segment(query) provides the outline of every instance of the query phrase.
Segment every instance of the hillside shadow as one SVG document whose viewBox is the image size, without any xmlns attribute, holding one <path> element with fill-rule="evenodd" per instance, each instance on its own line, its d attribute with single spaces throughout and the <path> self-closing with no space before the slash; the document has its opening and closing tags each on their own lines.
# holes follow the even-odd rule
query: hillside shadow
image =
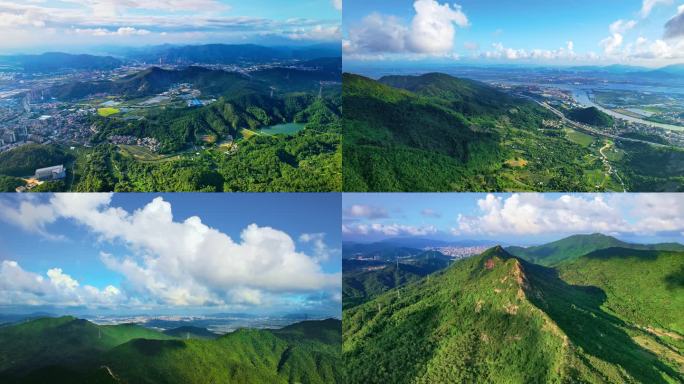
<svg viewBox="0 0 684 384">
<path fill-rule="evenodd" d="M 136 339 L 130 342 L 134 349 L 142 355 L 147 356 L 154 356 L 160 354 L 166 350 L 181 349 L 186 348 L 185 342 L 178 340 L 160 340 L 140 339 Z"/>
<path fill-rule="evenodd" d="M 672 290 L 677 289 L 684 288 L 684 265 L 678 271 L 674 271 L 666 276 L 664 280 L 668 289 Z"/>
<path fill-rule="evenodd" d="M 660 374 L 665 373 L 676 380 L 684 381 L 684 376 L 660 361 L 656 356 L 636 343 L 624 330 L 628 325 L 618 318 L 604 311 L 600 308 L 607 298 L 606 294 L 601 288 L 590 286 L 577 286 L 568 284 L 561 279 L 555 269 L 529 264 L 524 267 L 531 273 L 527 274 L 533 288 L 528 294 L 532 303 L 548 314 L 568 337 L 573 344 L 581 348 L 583 352 L 610 363 L 621 366 L 630 376 L 641 382 L 659 384 L 669 383 Z M 542 293 L 538 294 L 537 289 Z"/>
<path fill-rule="evenodd" d="M 643 260 L 655 261 L 662 252 L 663 251 L 651 250 L 642 250 L 628 249 L 617 247 L 611 247 L 591 252 L 583 257 L 590 259 L 622 259 L 635 258 Z"/>
</svg>

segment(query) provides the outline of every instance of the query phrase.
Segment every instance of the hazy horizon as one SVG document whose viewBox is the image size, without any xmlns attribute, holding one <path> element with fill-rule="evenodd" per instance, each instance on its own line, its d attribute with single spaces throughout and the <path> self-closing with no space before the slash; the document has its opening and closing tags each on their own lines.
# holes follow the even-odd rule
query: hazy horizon
<svg viewBox="0 0 684 384">
<path fill-rule="evenodd" d="M 76 52 L 97 50 L 103 47 L 144 47 L 166 44 L 182 45 L 216 43 L 286 45 L 307 45 L 321 43 L 339 42 L 341 38 L 341 2 L 333 0 L 318 0 L 305 4 L 292 4 L 283 8 L 278 0 L 256 0 L 248 2 L 240 2 L 229 0 L 163 0 L 137 0 L 126 2 L 111 0 L 90 0 L 79 2 L 68 0 L 47 0 L 41 1 L 0 2 L 0 35 L 5 37 L 0 44 L 0 54 L 32 53 L 51 51 Z"/>
</svg>

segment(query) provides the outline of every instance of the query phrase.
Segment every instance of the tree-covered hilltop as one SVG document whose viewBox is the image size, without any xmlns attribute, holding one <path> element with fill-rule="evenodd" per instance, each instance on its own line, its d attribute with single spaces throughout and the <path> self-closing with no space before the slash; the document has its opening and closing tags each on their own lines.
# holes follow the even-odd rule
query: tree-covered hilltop
<svg viewBox="0 0 684 384">
<path fill-rule="evenodd" d="M 133 136 L 139 138 L 152 137 L 160 142 L 159 152 L 163 154 L 172 153 L 204 144 L 208 135 L 213 137 L 212 141 L 219 142 L 229 137 L 238 138 L 244 136 L 243 129 L 251 131 L 273 125 L 287 123 L 310 123 L 321 129 L 340 120 L 339 102 L 335 97 L 319 98 L 311 94 L 300 92 L 277 97 L 256 93 L 223 97 L 209 105 L 199 108 L 153 109 L 146 113 L 143 119 L 134 120 L 122 118 L 94 117 L 93 126 L 97 132 L 91 140 L 95 143 L 107 142 L 108 138 L 116 135 Z"/>
<path fill-rule="evenodd" d="M 435 251 L 426 251 L 416 255 L 402 259 L 398 262 L 366 262 L 358 260 L 343 260 L 343 294 L 342 299 L 344 309 L 349 308 L 367 301 L 390 289 L 418 280 L 426 276 L 449 266 L 453 259 Z"/>
<path fill-rule="evenodd" d="M 509 253 L 533 263 L 548 266 L 558 265 L 564 262 L 576 259 L 584 255 L 601 250 L 615 247 L 642 250 L 673 251 L 684 252 L 684 245 L 676 243 L 652 244 L 633 244 L 622 241 L 610 236 L 597 233 L 586 235 L 575 235 L 556 241 L 538 246 L 526 247 L 521 247 L 513 246 L 506 249 Z"/>
<path fill-rule="evenodd" d="M 33 144 L 28 144 L 11 150 L 0 153 L 0 175 L 13 176 L 17 177 L 32 176 L 36 169 L 63 164 L 71 160 L 71 157 L 58 147 Z"/>
<path fill-rule="evenodd" d="M 684 286 L 678 283 L 684 263 L 684 252 L 640 251 L 621 248 L 611 248 L 581 257 L 561 271 L 527 262 L 512 255 L 500 247 L 495 247 L 477 256 L 459 261 L 447 269 L 390 290 L 363 304 L 343 310 L 343 356 L 348 383 L 394 383 L 473 382 L 504 383 L 673 383 L 683 381 L 681 350 L 682 333 L 675 315 L 665 316 L 665 308 L 672 314 L 682 313 Z M 631 279 L 638 279 L 639 293 L 629 288 Z M 649 270 L 658 271 L 653 274 L 643 274 Z"/>
<path fill-rule="evenodd" d="M 254 383 L 342 383 L 342 368 L 340 363 L 341 325 L 340 320 L 307 321 L 276 330 L 243 329 L 215 338 L 186 337 L 187 333 L 176 337 L 134 325 L 101 326 L 71 317 L 40 319 L 0 328 L 0 379 L 4 383 L 72 383 L 76 382 L 101 383 Z"/>
<path fill-rule="evenodd" d="M 614 119 L 609 115 L 601 111 L 595 107 L 589 107 L 587 108 L 577 108 L 572 110 L 568 112 L 567 117 L 572 120 L 582 123 L 594 126 L 601 127 L 612 127 L 614 124 Z"/>
<path fill-rule="evenodd" d="M 344 138 L 345 167 L 343 171 L 344 191 L 603 191 L 616 190 L 653 191 L 676 190 L 681 187 L 682 152 L 672 148 L 657 148 L 644 143 L 639 149 L 617 139 L 609 160 L 620 177 L 609 171 L 598 151 L 611 141 L 564 127 L 557 116 L 530 100 L 511 96 L 485 84 L 438 73 L 429 73 L 421 76 L 388 76 L 375 80 L 352 74 L 343 74 Z M 605 116 L 598 110 L 598 123 L 602 123 Z M 650 169 L 654 164 L 663 165 L 661 170 Z M 659 156 L 658 162 L 645 160 Z"/>
</svg>

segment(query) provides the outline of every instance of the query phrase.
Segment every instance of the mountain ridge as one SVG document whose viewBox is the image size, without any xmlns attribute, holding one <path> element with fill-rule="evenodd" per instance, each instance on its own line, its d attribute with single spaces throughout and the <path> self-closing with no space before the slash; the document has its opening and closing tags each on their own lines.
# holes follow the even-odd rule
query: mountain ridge
<svg viewBox="0 0 684 384">
<path fill-rule="evenodd" d="M 540 382 L 582 382 L 611 383 L 634 382 L 662 383 L 683 379 L 670 361 L 673 342 L 658 340 L 657 336 L 626 323 L 622 316 L 602 307 L 615 298 L 598 287 L 566 282 L 555 269 L 530 263 L 507 252 L 500 245 L 489 249 L 480 255 L 459 261 L 442 272 L 384 293 L 376 298 L 344 312 L 344 353 L 350 383 L 374 382 L 419 383 L 428 382 L 498 382 L 517 383 Z M 392 357 L 382 355 L 387 350 L 393 350 Z M 665 349 L 652 349 L 659 344 Z"/>
</svg>

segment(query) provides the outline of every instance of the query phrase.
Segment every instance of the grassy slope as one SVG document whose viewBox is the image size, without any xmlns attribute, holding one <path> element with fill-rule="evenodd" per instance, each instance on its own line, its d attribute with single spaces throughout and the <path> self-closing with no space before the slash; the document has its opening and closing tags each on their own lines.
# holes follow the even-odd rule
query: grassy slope
<svg viewBox="0 0 684 384">
<path fill-rule="evenodd" d="M 349 383 L 382 383 L 477 382 L 508 383 L 537 383 L 560 382 L 620 383 L 629 382 L 658 383 L 675 382 L 683 379 L 661 355 L 659 359 L 637 343 L 631 336 L 640 331 L 626 327 L 624 321 L 601 308 L 607 296 L 600 288 L 570 285 L 559 278 L 555 270 L 531 264 L 513 257 L 500 248 L 494 248 L 478 256 L 458 262 L 429 281 L 425 279 L 388 292 L 369 302 L 344 312 L 343 351 Z"/>
</svg>

